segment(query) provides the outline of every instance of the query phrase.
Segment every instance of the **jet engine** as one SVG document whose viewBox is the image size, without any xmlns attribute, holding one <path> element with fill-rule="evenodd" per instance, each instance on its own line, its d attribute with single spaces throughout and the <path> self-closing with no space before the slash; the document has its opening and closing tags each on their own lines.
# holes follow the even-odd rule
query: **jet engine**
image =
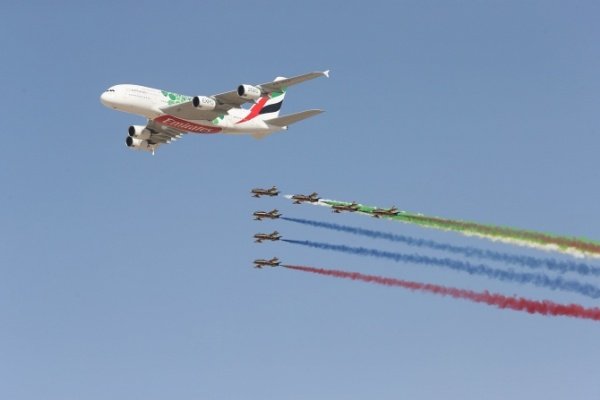
<svg viewBox="0 0 600 400">
<path fill-rule="evenodd" d="M 144 126 L 141 126 L 133 125 L 129 127 L 128 132 L 129 137 L 138 139 L 143 140 L 149 139 L 151 135 L 151 131 L 149 130 Z M 130 145 L 128 144 L 128 146 L 132 146 Z"/>
<path fill-rule="evenodd" d="M 243 84 L 238 86 L 237 91 L 238 95 L 242 98 L 249 100 L 255 100 L 261 97 L 262 93 L 261 89 L 258 87 L 250 85 Z"/>
<path fill-rule="evenodd" d="M 136 137 L 128 136 L 126 139 L 126 144 L 127 146 L 132 148 L 141 150 L 152 151 L 152 149 L 147 140 L 141 139 Z"/>
<path fill-rule="evenodd" d="M 195 96 L 192 100 L 193 106 L 198 109 L 200 110 L 211 111 L 215 109 L 217 105 L 215 100 L 209 97 L 203 96 Z"/>
</svg>

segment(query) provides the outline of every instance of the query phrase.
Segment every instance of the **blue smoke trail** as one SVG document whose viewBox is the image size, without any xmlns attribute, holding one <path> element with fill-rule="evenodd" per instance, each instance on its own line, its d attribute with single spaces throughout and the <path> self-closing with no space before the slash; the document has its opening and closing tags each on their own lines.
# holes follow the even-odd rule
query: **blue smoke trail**
<svg viewBox="0 0 600 400">
<path fill-rule="evenodd" d="M 518 273 L 512 270 L 503 270 L 495 269 L 482 265 L 476 265 L 466 262 L 444 258 L 439 258 L 410 254 L 398 253 L 360 247 L 354 247 L 318 242 L 282 239 L 284 242 L 316 248 L 341 252 L 358 255 L 390 259 L 398 262 L 422 264 L 446 267 L 454 270 L 466 272 L 472 275 L 483 275 L 488 277 L 505 281 L 510 281 L 522 283 L 529 283 L 534 285 L 548 288 L 574 292 L 593 298 L 600 298 L 600 288 L 590 284 L 586 284 L 571 280 L 566 280 L 561 277 L 555 278 L 551 278 L 543 274 L 533 273 Z"/>
<path fill-rule="evenodd" d="M 377 231 L 325 222 L 294 218 L 282 217 L 281 219 L 311 226 L 344 232 L 376 239 L 383 239 L 395 242 L 399 242 L 411 246 L 420 247 L 424 247 L 436 250 L 446 251 L 451 253 L 460 254 L 465 256 L 502 262 L 509 264 L 526 266 L 533 269 L 542 268 L 561 273 L 574 272 L 583 275 L 587 275 L 600 276 L 600 268 L 583 263 L 567 261 L 563 261 L 547 258 L 539 258 L 528 256 L 513 255 L 495 251 L 477 249 L 479 248 L 458 246 L 442 243 L 431 240 L 420 239 L 408 236 Z"/>
</svg>

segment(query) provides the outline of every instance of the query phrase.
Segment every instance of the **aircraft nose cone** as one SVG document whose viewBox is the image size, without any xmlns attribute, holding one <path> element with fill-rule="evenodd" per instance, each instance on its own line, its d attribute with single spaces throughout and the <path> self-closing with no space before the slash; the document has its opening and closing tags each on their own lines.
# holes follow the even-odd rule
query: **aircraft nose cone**
<svg viewBox="0 0 600 400">
<path fill-rule="evenodd" d="M 100 101 L 105 105 L 108 105 L 109 97 L 109 93 L 107 92 L 103 92 L 100 97 Z"/>
</svg>

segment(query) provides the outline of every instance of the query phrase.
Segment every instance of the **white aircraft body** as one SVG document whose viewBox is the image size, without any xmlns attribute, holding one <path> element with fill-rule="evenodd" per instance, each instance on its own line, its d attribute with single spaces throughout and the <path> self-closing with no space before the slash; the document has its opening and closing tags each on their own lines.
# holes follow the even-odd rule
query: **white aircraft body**
<svg viewBox="0 0 600 400">
<path fill-rule="evenodd" d="M 329 71 L 309 73 L 291 78 L 278 77 L 272 82 L 256 85 L 242 84 L 234 91 L 208 96 L 187 96 L 153 88 L 129 84 L 115 85 L 106 90 L 100 97 L 102 103 L 109 108 L 146 117 L 148 121 L 146 125 L 133 125 L 129 127 L 126 143 L 128 147 L 153 153 L 162 144 L 168 143 L 181 137 L 185 133 L 212 134 L 216 133 L 235 134 L 249 134 L 256 138 L 261 138 L 278 131 L 285 130 L 291 124 L 321 113 L 322 110 L 314 109 L 279 117 L 279 112 L 288 87 L 312 79 L 323 76 L 328 77 Z M 251 108 L 242 108 L 243 104 L 252 102 Z"/>
</svg>

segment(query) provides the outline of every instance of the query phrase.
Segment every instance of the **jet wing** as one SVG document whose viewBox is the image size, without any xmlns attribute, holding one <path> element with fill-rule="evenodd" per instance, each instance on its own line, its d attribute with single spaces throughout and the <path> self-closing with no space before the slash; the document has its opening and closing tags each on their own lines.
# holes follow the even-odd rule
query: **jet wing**
<svg viewBox="0 0 600 400">
<path fill-rule="evenodd" d="M 290 78 L 285 78 L 257 85 L 256 86 L 260 87 L 263 93 L 269 93 L 279 91 L 308 80 L 314 79 L 323 76 L 329 77 L 329 70 L 321 72 L 313 72 Z M 228 105 L 232 107 L 239 107 L 243 104 L 252 101 L 241 98 L 238 94 L 236 90 L 219 94 L 212 96 L 220 105 Z"/>
<path fill-rule="evenodd" d="M 264 92 L 268 93 L 276 91 L 280 91 L 290 86 L 298 84 L 305 81 L 317 78 L 321 76 L 329 77 L 329 70 L 321 72 L 313 72 L 305 74 L 290 78 L 279 79 L 275 81 L 258 85 Z"/>
<path fill-rule="evenodd" d="M 198 120 L 212 120 L 232 108 L 240 108 L 243 104 L 253 101 L 242 98 L 238 95 L 237 90 L 231 91 L 209 96 L 217 101 L 217 110 L 211 111 L 204 111 L 196 109 L 190 101 L 162 108 L 160 109 L 165 113 L 185 119 Z M 275 81 L 261 84 L 256 86 L 260 87 L 263 93 L 269 93 L 282 90 L 305 81 L 317 78 L 322 76 L 329 77 L 329 70 L 321 72 L 313 72 L 289 78 L 279 79 Z"/>
<path fill-rule="evenodd" d="M 149 120 L 146 126 L 147 129 L 151 131 L 151 135 L 147 142 L 157 145 L 170 143 L 172 141 L 176 140 L 181 137 L 184 132 L 170 127 L 165 126 L 154 121 Z"/>
</svg>

